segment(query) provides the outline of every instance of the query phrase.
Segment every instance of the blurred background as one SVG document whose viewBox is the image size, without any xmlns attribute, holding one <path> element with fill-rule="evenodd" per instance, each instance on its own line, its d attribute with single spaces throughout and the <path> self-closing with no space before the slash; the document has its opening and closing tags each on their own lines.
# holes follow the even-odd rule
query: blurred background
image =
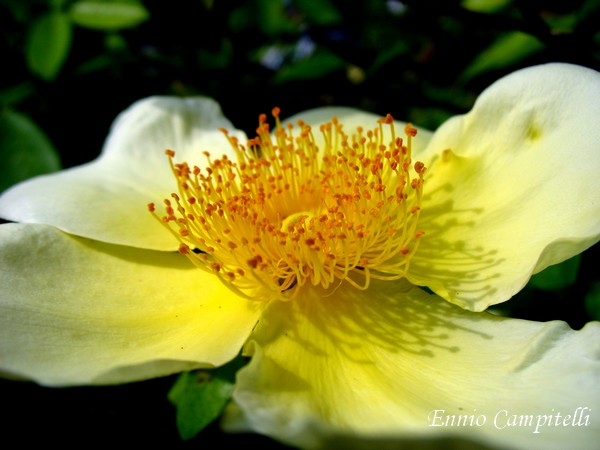
<svg viewBox="0 0 600 450">
<path fill-rule="evenodd" d="M 468 111 L 479 93 L 496 79 L 519 68 L 547 62 L 569 62 L 600 70 L 600 0 L 547 1 L 527 0 L 227 0 L 0 0 L 2 76 L 0 80 L 0 191 L 27 177 L 85 163 L 98 156 L 112 120 L 135 100 L 152 95 L 203 95 L 215 98 L 233 123 L 253 136 L 259 114 L 279 105 L 285 117 L 310 108 L 328 105 L 346 105 L 405 120 L 433 130 L 450 116 Z M 124 386 L 95 388 L 45 389 L 31 384 L 0 381 L 0 403 L 5 416 L 0 425 L 3 438 L 14 437 L 22 443 L 103 443 L 166 444 L 170 447 L 211 448 L 228 444 L 283 448 L 263 437 L 221 435 L 215 423 L 190 441 L 181 441 L 176 430 L 174 408 L 166 398 L 175 377 Z M 566 319 L 575 329 L 600 316 L 600 286 L 594 266 L 599 261 L 598 245 L 580 256 L 536 276 L 524 291 L 496 312 L 533 320 Z"/>
</svg>

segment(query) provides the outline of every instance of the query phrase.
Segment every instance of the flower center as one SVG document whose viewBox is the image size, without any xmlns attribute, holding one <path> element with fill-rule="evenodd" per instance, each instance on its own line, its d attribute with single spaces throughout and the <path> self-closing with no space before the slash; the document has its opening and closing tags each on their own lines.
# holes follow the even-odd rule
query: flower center
<svg viewBox="0 0 600 450">
<path fill-rule="evenodd" d="M 279 108 L 273 110 L 276 126 L 272 134 L 265 115 L 260 115 L 257 136 L 243 145 L 222 129 L 239 160 L 233 161 L 225 157 L 214 159 L 206 151 L 207 165 L 204 169 L 184 163 L 173 163 L 174 151 L 166 151 L 179 190 L 164 201 L 165 215 L 158 217 L 154 203 L 148 205 L 150 211 L 180 242 L 179 251 L 200 268 L 215 274 L 236 293 L 254 298 L 262 291 L 261 297 L 291 299 L 307 283 L 329 289 L 345 281 L 360 289 L 366 289 L 371 279 L 396 279 L 404 277 L 423 233 L 417 229 L 425 167 L 421 162 L 411 163 L 411 140 L 417 132 L 410 124 L 405 127 L 406 139 L 396 137 L 392 116 L 380 119 L 373 130 L 365 131 L 360 126 L 348 136 L 336 118 L 320 126 L 323 144 L 319 146 L 310 127 L 302 121 L 284 126 L 279 119 Z"/>
</svg>

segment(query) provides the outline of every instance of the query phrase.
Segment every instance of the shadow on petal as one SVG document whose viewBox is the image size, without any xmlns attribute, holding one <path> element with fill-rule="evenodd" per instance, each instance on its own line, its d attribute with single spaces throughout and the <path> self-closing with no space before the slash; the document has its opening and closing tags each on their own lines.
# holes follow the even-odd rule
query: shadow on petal
<svg viewBox="0 0 600 450">
<path fill-rule="evenodd" d="M 472 310 L 486 309 L 480 305 L 499 295 L 499 280 L 504 277 L 506 259 L 500 250 L 501 243 L 491 233 L 486 237 L 487 230 L 481 228 L 484 219 L 489 219 L 491 209 L 483 206 L 473 207 L 461 206 L 473 203 L 467 198 L 455 198 L 458 189 L 456 183 L 470 183 L 469 177 L 480 176 L 475 174 L 483 170 L 479 158 L 469 158 L 457 156 L 451 150 L 446 150 L 432 162 L 433 173 L 426 181 L 431 184 L 425 191 L 419 227 L 426 232 L 421 238 L 419 249 L 413 257 L 407 278 L 415 284 L 428 287 L 449 301 Z M 498 218 L 509 226 L 511 217 Z M 465 193 L 461 191 L 462 195 L 479 196 L 477 192 Z M 494 200 L 489 198 L 490 206 Z"/>
<path fill-rule="evenodd" d="M 291 303 L 275 303 L 258 328 L 261 343 L 280 338 L 282 331 L 288 339 L 296 340 L 297 344 L 316 357 L 328 357 L 331 347 L 343 353 L 345 357 L 357 363 L 373 364 L 373 358 L 364 350 L 376 348 L 381 352 L 398 353 L 410 353 L 433 359 L 439 353 L 456 353 L 462 350 L 455 342 L 449 342 L 449 334 L 459 329 L 477 339 L 493 339 L 481 330 L 469 329 L 448 318 L 448 314 L 470 314 L 402 280 L 394 283 L 389 282 L 373 281 L 367 292 L 358 290 L 348 285 L 342 285 L 333 296 L 318 288 L 309 288 L 302 297 Z M 327 340 L 327 345 L 315 344 L 314 333 L 322 334 Z M 269 326 L 270 318 L 285 322 L 283 327 Z M 477 315 L 473 314 L 470 321 L 477 321 Z M 310 332 L 306 328 L 306 319 L 310 324 Z"/>
</svg>

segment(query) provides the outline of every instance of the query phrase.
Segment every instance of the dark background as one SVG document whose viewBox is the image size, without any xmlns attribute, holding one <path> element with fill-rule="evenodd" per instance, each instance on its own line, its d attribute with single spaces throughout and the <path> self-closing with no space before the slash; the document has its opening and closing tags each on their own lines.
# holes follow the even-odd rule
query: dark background
<svg viewBox="0 0 600 450">
<path fill-rule="evenodd" d="M 477 95 L 496 79 L 519 68 L 546 62 L 569 62 L 600 69 L 600 1 L 446 1 L 261 0 L 247 1 L 187 0 L 146 0 L 140 3 L 148 14 L 145 20 L 122 27 L 91 28 L 73 20 L 69 29 L 73 34 L 59 69 L 41 74 L 32 64 L 31 33 L 39 19 L 53 12 L 67 17 L 76 1 L 0 0 L 2 75 L 0 83 L 0 108 L 27 116 L 46 134 L 58 153 L 63 168 L 78 165 L 98 156 L 112 119 L 134 101 L 149 95 L 206 95 L 216 99 L 232 122 L 252 136 L 259 114 L 280 105 L 283 117 L 311 108 L 326 105 L 347 105 L 412 122 L 433 130 L 449 116 L 468 111 Z M 98 443 L 167 445 L 171 448 L 214 448 L 230 445 L 256 445 L 262 448 L 282 448 L 268 439 L 252 435 L 237 436 L 223 435 L 215 423 L 190 442 L 180 441 L 175 424 L 175 411 L 166 398 L 175 376 L 123 386 L 50 389 L 27 383 L 0 380 L 0 406 L 5 417 L 0 422 L 2 438 L 20 443 L 88 445 Z M 503 307 L 506 314 L 533 320 L 565 319 L 576 329 L 597 315 L 583 300 L 599 277 L 592 269 L 599 260 L 597 246 L 584 253 L 575 282 L 556 290 L 530 286 Z"/>
</svg>

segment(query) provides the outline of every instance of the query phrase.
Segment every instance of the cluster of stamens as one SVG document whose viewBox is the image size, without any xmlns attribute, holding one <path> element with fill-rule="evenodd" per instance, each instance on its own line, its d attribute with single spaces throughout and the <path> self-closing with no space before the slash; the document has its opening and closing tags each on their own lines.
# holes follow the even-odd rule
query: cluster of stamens
<svg viewBox="0 0 600 450">
<path fill-rule="evenodd" d="M 258 136 L 244 145 L 226 131 L 222 130 L 237 155 L 237 162 L 227 158 L 213 159 L 206 151 L 207 164 L 204 169 L 184 163 L 174 163 L 174 150 L 166 151 L 179 190 L 164 201 L 164 215 L 158 216 L 154 202 L 148 205 L 149 211 L 179 240 L 179 252 L 185 255 L 198 267 L 215 274 L 236 293 L 254 298 L 267 296 L 290 300 L 307 282 L 328 289 L 346 281 L 360 289 L 366 289 L 371 279 L 396 279 L 404 277 L 423 232 L 417 229 L 425 167 L 421 162 L 411 163 L 411 139 L 417 132 L 410 124 L 405 127 L 406 140 L 396 136 L 392 116 L 381 119 L 373 130 L 365 131 L 360 127 L 347 136 L 336 117 L 320 127 L 324 143 L 319 148 L 310 126 L 301 121 L 283 126 L 279 119 L 279 108 L 272 111 L 277 125 L 272 133 L 265 114 L 259 117 Z M 385 127 L 389 128 L 386 139 Z"/>
</svg>

